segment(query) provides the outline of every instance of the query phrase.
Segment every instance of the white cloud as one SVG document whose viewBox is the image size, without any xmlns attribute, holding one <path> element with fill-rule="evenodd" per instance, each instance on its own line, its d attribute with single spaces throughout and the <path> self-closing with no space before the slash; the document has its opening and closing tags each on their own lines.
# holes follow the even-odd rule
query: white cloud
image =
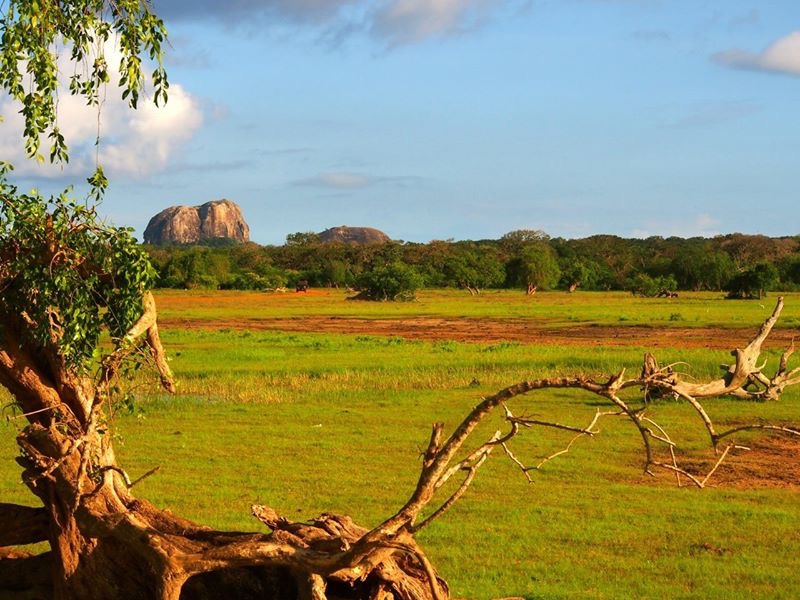
<svg viewBox="0 0 800 600">
<path fill-rule="evenodd" d="M 800 76 L 800 32 L 794 32 L 777 40 L 762 51 L 757 53 L 739 49 L 732 49 L 717 53 L 712 56 L 712 60 L 718 64 L 732 68 L 772 72 Z"/>
<path fill-rule="evenodd" d="M 100 112 L 100 130 L 99 161 L 109 176 L 141 176 L 163 170 L 174 156 L 202 125 L 203 115 L 197 100 L 180 85 L 171 82 L 168 104 L 158 109 L 149 98 L 140 98 L 138 110 L 131 110 L 121 96 L 116 69 L 120 55 L 112 46 L 105 51 L 111 77 Z M 86 177 L 94 170 L 97 149 L 95 142 L 98 132 L 98 116 L 96 108 L 87 106 L 85 99 L 71 95 L 63 84 L 59 92 L 58 113 L 58 125 L 69 148 L 70 162 L 66 165 L 41 164 L 26 158 L 22 144 L 23 119 L 19 113 L 19 105 L 7 96 L 0 98 L 0 113 L 6 119 L 0 126 L 0 158 L 12 162 L 18 174 L 49 178 L 57 178 L 67 176 Z M 59 64 L 61 73 L 73 73 L 65 57 Z M 49 141 L 42 136 L 41 154 L 49 154 Z"/>
</svg>

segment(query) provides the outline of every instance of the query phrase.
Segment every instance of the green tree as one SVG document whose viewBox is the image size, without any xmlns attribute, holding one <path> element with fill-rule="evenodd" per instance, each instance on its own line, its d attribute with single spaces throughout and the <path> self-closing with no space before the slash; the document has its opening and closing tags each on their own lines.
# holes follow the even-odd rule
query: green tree
<svg viewBox="0 0 800 600">
<path fill-rule="evenodd" d="M 767 292 L 775 288 L 779 281 L 779 276 L 777 268 L 772 263 L 766 262 L 759 262 L 748 269 L 735 275 L 728 284 L 727 289 L 729 298 L 745 298 L 750 299 L 755 298 L 760 299 L 765 296 Z"/>
<path fill-rule="evenodd" d="M 511 263 L 511 270 L 509 274 L 512 285 L 527 287 L 529 294 L 539 289 L 549 289 L 556 286 L 559 280 L 561 273 L 555 253 L 546 242 L 536 242 L 526 246 L 517 260 Z"/>
<path fill-rule="evenodd" d="M 740 272 L 753 267 L 758 263 L 770 260 L 776 255 L 776 241 L 764 235 L 751 235 L 735 233 L 717 238 L 717 243 L 731 258 Z"/>
<path fill-rule="evenodd" d="M 485 245 L 480 246 L 463 243 L 453 245 L 451 252 L 443 258 L 436 274 L 437 280 L 443 285 L 465 289 L 473 295 L 479 295 L 482 289 L 501 286 L 505 277 L 504 267 L 499 258 L 497 252 L 493 247 Z"/>
<path fill-rule="evenodd" d="M 586 259 L 565 259 L 559 261 L 561 273 L 561 278 L 559 284 L 564 288 L 570 291 L 574 291 L 578 288 L 589 290 L 593 290 L 597 289 L 601 269 L 599 265 L 593 261 Z"/>
<path fill-rule="evenodd" d="M 523 229 L 511 231 L 505 234 L 500 238 L 499 243 L 500 247 L 507 257 L 514 256 L 519 256 L 524 248 L 530 245 L 548 241 L 550 237 L 547 233 L 541 230 Z"/>
<path fill-rule="evenodd" d="M 699 290 L 722 290 L 735 272 L 735 265 L 728 254 L 719 250 L 714 250 L 712 245 L 706 239 L 699 242 L 684 241 L 683 247 L 679 249 L 669 266 L 669 271 L 675 278 L 680 289 Z"/>
<path fill-rule="evenodd" d="M 148 3 L 138 0 L 72 0 L 65 2 L 52 2 L 48 0 L 9 0 L 4 6 L 6 11 L 0 19 L 0 83 L 5 92 L 20 103 L 24 122 L 24 146 L 29 157 L 44 160 L 40 147 L 42 135 L 49 140 L 48 158 L 53 162 L 67 162 L 68 148 L 60 129 L 57 110 L 59 89 L 57 58 L 62 44 L 76 68 L 69 78 L 69 93 L 84 97 L 88 104 L 100 108 L 103 89 L 110 79 L 103 45 L 116 35 L 121 56 L 119 67 L 121 95 L 135 109 L 145 86 L 143 55 L 157 63 L 152 73 L 153 99 L 157 105 L 166 102 L 169 84 L 162 63 L 162 46 L 166 36 L 165 24 L 151 11 Z M 97 165 L 95 172 L 89 179 L 94 197 L 98 198 L 108 184 L 101 166 Z"/>
<path fill-rule="evenodd" d="M 800 254 L 792 254 L 783 258 L 778 265 L 780 279 L 783 289 L 797 289 L 800 285 Z"/>
<path fill-rule="evenodd" d="M 597 272 L 598 277 L 597 284 L 597 289 L 623 289 L 627 280 L 632 273 L 643 268 L 644 264 L 642 253 L 642 248 L 645 244 L 611 235 L 596 235 L 578 240 L 571 240 L 569 244 L 575 253 L 576 257 L 587 259 L 600 266 Z"/>
</svg>

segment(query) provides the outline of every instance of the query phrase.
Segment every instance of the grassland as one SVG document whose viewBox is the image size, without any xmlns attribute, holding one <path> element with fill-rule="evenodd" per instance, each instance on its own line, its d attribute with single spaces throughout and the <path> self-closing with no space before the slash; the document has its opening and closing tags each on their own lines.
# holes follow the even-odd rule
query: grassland
<svg viewBox="0 0 800 600">
<path fill-rule="evenodd" d="M 209 328 L 166 327 L 162 333 L 181 384 L 178 397 L 164 397 L 149 382 L 139 382 L 137 410 L 114 415 L 118 455 L 133 478 L 159 464 L 160 471 L 137 486 L 137 494 L 185 516 L 220 528 L 253 529 L 260 525 L 247 515 L 250 503 L 266 503 L 292 519 L 311 518 L 323 511 L 343 512 L 370 526 L 397 509 L 412 491 L 431 423 L 439 419 L 452 427 L 482 396 L 517 380 L 560 373 L 608 374 L 625 365 L 637 370 L 644 347 L 535 346 L 513 342 L 471 344 L 360 335 L 274 332 L 237 327 L 217 328 L 213 323 L 283 316 L 320 315 L 367 318 L 395 318 L 425 315 L 488 319 L 500 315 L 547 319 L 565 328 L 575 323 L 675 325 L 678 312 L 685 326 L 758 325 L 773 303 L 731 302 L 702 294 L 673 301 L 648 301 L 615 294 L 537 295 L 535 301 L 504 293 L 474 298 L 447 292 L 428 292 L 415 304 L 345 303 L 341 294 L 280 297 L 248 294 L 168 293 L 158 298 L 167 323 L 189 318 L 208 321 Z M 773 474 L 748 472 L 744 454 L 729 461 L 746 472 L 738 479 L 730 470 L 721 473 L 718 486 L 702 490 L 676 487 L 671 479 L 643 477 L 637 435 L 629 423 L 610 420 L 602 424 L 602 435 L 578 442 L 569 453 L 536 472 L 532 486 L 503 456 L 492 457 L 465 498 L 419 537 L 457 597 L 486 598 L 515 595 L 527 598 L 728 598 L 732 597 L 793 598 L 800 561 L 800 480 L 792 482 L 797 456 L 775 460 Z M 518 402 L 518 412 L 585 426 L 598 408 L 597 397 L 554 391 Z M 722 424 L 761 419 L 800 423 L 800 394 L 791 391 L 780 403 L 762 404 L 717 400 L 707 406 L 713 418 Z M 676 435 L 684 452 L 699 455 L 707 445 L 697 416 L 684 404 L 663 401 L 652 409 L 659 422 Z M 13 439 L 19 420 L 9 419 L 0 428 L 0 498 L 6 501 L 30 501 L 20 484 Z M 716 376 L 728 353 L 676 348 L 659 352 L 661 362 L 687 361 L 682 369 L 701 379 Z M 570 437 L 558 432 L 533 430 L 514 449 L 531 462 L 562 448 Z M 800 316 L 800 296 L 788 298 L 784 326 Z"/>
<path fill-rule="evenodd" d="M 232 320 L 244 323 L 261 319 L 324 316 L 373 319 L 420 317 L 449 317 L 467 319 L 494 318 L 524 318 L 558 327 L 581 325 L 641 325 L 671 327 L 707 327 L 734 328 L 752 326 L 767 317 L 774 305 L 774 297 L 766 298 L 761 301 L 726 301 L 723 294 L 709 292 L 683 293 L 679 299 L 634 297 L 624 292 L 590 293 L 539 292 L 531 298 L 515 290 L 489 291 L 477 297 L 469 297 L 461 290 L 422 290 L 416 302 L 381 303 L 344 301 L 349 294 L 342 290 L 328 290 L 314 294 L 268 294 L 236 291 L 218 292 L 162 290 L 158 296 L 161 317 L 168 321 Z M 787 328 L 800 326 L 800 293 L 787 293 L 787 307 L 778 327 Z"/>
</svg>

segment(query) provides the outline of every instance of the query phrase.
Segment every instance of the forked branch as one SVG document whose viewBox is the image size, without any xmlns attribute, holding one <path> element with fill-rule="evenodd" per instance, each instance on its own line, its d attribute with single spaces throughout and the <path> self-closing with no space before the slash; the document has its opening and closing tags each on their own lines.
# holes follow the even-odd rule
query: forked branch
<svg viewBox="0 0 800 600">
<path fill-rule="evenodd" d="M 162 386 L 171 393 L 175 392 L 174 379 L 161 342 L 157 322 L 157 313 L 155 301 L 151 292 L 147 292 L 143 298 L 143 312 L 141 316 L 120 340 L 116 340 L 115 349 L 103 359 L 98 376 L 97 390 L 104 394 L 125 359 L 137 350 L 140 339 L 144 336 L 146 345 L 150 350 L 161 379 Z"/>
</svg>

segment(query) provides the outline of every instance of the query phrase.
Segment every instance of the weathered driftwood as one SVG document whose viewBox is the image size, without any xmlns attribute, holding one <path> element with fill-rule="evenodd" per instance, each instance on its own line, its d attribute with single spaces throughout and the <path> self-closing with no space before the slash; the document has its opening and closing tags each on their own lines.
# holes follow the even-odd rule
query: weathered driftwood
<svg viewBox="0 0 800 600">
<path fill-rule="evenodd" d="M 785 388 L 800 382 L 800 369 L 787 367 L 793 348 L 784 352 L 775 375 L 767 377 L 758 363 L 760 349 L 783 309 L 782 299 L 746 348 L 733 350 L 734 361 L 717 380 L 705 383 L 689 382 L 648 354 L 639 377 L 625 378 L 625 370 L 599 380 L 583 376 L 546 378 L 520 382 L 483 399 L 447 437 L 442 423 L 433 426 L 416 486 L 405 505 L 375 528 L 362 528 L 343 515 L 324 514 L 311 523 L 290 523 L 265 506 L 253 506 L 253 515 L 270 529 L 270 533 L 219 532 L 190 522 L 132 496 L 128 477 L 116 462 L 110 438 L 99 431 L 112 382 L 125 354 L 147 346 L 166 389 L 175 389 L 159 338 L 154 300 L 148 294 L 144 299 L 144 313 L 117 350 L 103 358 L 97 374 L 78 374 L 67 366 L 55 347 L 31 348 L 24 341 L 25 315 L 6 315 L 0 343 L 0 381 L 13 395 L 29 424 L 18 437 L 24 482 L 43 504 L 38 510 L 0 503 L 0 546 L 47 541 L 52 552 L 33 559 L 5 551 L 6 560 L 0 560 L 0 589 L 25 597 L 41 597 L 43 565 L 50 565 L 49 593 L 62 599 L 248 597 L 320 599 L 348 598 L 440 600 L 448 598 L 448 589 L 414 539 L 417 532 L 445 513 L 467 490 L 480 467 L 498 447 L 527 475 L 557 455 L 567 452 L 578 438 L 598 434 L 597 423 L 610 415 L 628 419 L 640 435 L 644 450 L 644 470 L 666 469 L 702 488 L 728 455 L 733 442 L 721 449 L 716 464 L 705 477 L 692 474 L 678 463 L 670 435 L 647 415 L 648 404 L 633 406 L 620 397 L 623 389 L 642 388 L 647 398 L 669 395 L 689 402 L 705 425 L 713 446 L 743 430 L 756 429 L 798 436 L 796 427 L 756 423 L 718 432 L 700 401 L 725 395 L 758 400 L 777 399 Z M 520 396 L 541 390 L 568 389 L 587 391 L 608 401 L 609 411 L 598 412 L 586 427 L 550 422 L 513 414 L 509 403 Z M 567 448 L 530 467 L 513 453 L 510 441 L 529 427 L 550 427 L 574 434 Z M 484 441 L 468 446 L 478 425 L 500 408 L 503 427 Z M 445 484 L 456 477 L 459 481 L 444 493 Z"/>
</svg>

